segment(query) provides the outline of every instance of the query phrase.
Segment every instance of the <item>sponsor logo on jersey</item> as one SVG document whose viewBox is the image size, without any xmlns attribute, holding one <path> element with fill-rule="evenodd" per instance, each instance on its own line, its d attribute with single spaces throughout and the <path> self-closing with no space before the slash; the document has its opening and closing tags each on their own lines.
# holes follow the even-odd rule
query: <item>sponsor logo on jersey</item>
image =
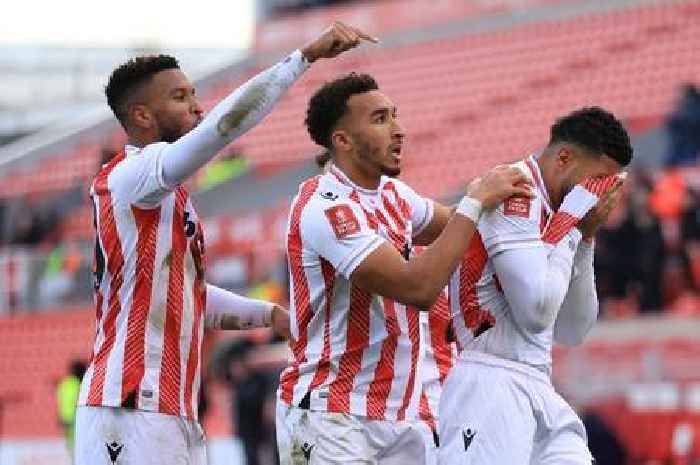
<svg viewBox="0 0 700 465">
<path fill-rule="evenodd" d="M 358 220 L 349 205 L 339 205 L 325 210 L 325 214 L 334 230 L 335 234 L 338 239 L 342 239 L 360 231 L 360 225 Z"/>
<path fill-rule="evenodd" d="M 524 197 L 514 196 L 507 199 L 504 204 L 504 214 L 507 216 L 514 216 L 526 218 L 529 218 L 530 214 L 531 199 Z"/>
</svg>

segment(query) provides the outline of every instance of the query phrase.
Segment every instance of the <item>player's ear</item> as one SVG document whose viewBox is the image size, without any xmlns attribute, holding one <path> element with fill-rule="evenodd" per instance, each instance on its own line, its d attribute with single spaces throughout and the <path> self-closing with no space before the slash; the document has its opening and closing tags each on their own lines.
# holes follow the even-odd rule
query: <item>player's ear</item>
<svg viewBox="0 0 700 465">
<path fill-rule="evenodd" d="M 353 147 L 353 143 L 351 138 L 347 132 L 341 129 L 336 129 L 331 135 L 331 143 L 333 147 L 339 151 L 350 151 Z"/>
<path fill-rule="evenodd" d="M 141 104 L 132 104 L 128 106 L 128 112 L 129 120 L 133 126 L 142 129 L 151 129 L 155 123 L 155 119 L 152 113 L 149 108 L 145 105 Z"/>
<path fill-rule="evenodd" d="M 557 165 L 561 168 L 565 167 L 573 160 L 574 156 L 573 152 L 570 147 L 565 146 L 567 145 L 562 145 L 557 152 L 556 157 L 556 161 Z"/>
</svg>

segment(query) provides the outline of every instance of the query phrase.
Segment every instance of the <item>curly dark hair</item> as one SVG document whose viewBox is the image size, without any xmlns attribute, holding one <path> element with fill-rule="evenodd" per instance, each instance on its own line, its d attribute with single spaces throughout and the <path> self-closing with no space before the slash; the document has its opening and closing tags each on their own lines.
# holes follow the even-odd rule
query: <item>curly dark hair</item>
<svg viewBox="0 0 700 465">
<path fill-rule="evenodd" d="M 374 78 L 367 74 L 349 73 L 325 84 L 310 98 L 305 121 L 309 134 L 314 142 L 328 149 L 332 149 L 331 136 L 333 129 L 339 120 L 347 111 L 347 102 L 352 95 L 378 90 L 378 85 Z"/>
<path fill-rule="evenodd" d="M 551 127 L 550 140 L 550 145 L 559 142 L 567 142 L 575 144 L 593 153 L 604 154 L 611 157 L 623 166 L 628 165 L 632 159 L 633 151 L 628 134 L 620 121 L 611 113 L 599 107 L 594 106 L 581 108 L 557 120 Z"/>
<path fill-rule="evenodd" d="M 136 87 L 148 81 L 152 76 L 161 71 L 171 69 L 179 69 L 179 63 L 174 57 L 167 55 L 161 54 L 157 55 L 140 56 L 133 58 L 118 67 L 113 71 L 105 88 L 105 94 L 107 98 L 107 102 L 116 117 L 125 129 L 126 127 L 126 98 L 131 91 Z"/>
</svg>

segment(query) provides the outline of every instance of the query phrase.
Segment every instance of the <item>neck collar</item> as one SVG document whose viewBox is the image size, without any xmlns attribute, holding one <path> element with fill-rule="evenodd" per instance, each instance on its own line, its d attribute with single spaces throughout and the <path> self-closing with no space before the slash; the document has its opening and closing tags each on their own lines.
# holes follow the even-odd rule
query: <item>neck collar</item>
<svg viewBox="0 0 700 465">
<path fill-rule="evenodd" d="M 525 163 L 528 167 L 534 179 L 536 186 L 540 192 L 550 210 L 552 210 L 552 205 L 549 196 L 548 192 L 544 183 L 541 171 L 538 162 L 539 155 L 534 154 L 525 159 Z"/>
<path fill-rule="evenodd" d="M 337 179 L 340 183 L 349 187 L 355 190 L 359 193 L 367 195 L 377 195 L 378 189 L 374 190 L 365 188 L 357 185 L 342 171 L 333 163 L 331 163 L 328 172 Z"/>
</svg>

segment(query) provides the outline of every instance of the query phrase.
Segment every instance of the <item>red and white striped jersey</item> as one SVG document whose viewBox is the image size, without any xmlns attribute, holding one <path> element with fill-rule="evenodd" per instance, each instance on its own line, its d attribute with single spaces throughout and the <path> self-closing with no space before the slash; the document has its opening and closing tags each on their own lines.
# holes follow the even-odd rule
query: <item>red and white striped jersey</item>
<svg viewBox="0 0 700 465">
<path fill-rule="evenodd" d="M 422 340 L 425 346 L 424 355 L 421 365 L 422 390 L 419 407 L 419 416 L 433 431 L 437 431 L 438 409 L 443 385 L 453 364 L 456 353 L 455 343 L 450 342 L 452 332 L 450 318 L 448 297 L 446 293 L 441 293 L 438 299 L 429 312 L 423 312 L 420 319 Z"/>
<path fill-rule="evenodd" d="M 155 143 L 142 149 L 129 146 L 101 169 L 90 188 L 94 206 L 96 231 L 95 264 L 96 335 L 91 360 L 81 387 L 79 405 L 133 408 L 196 419 L 200 384 L 200 365 L 206 295 L 203 230 L 186 190 L 181 186 L 171 189 L 160 177 L 163 143 Z"/>
<path fill-rule="evenodd" d="M 292 355 L 288 368 L 282 373 L 279 394 L 282 401 L 294 405 L 307 404 L 313 410 L 348 413 L 375 419 L 398 420 L 416 417 L 421 385 L 417 367 L 421 355 L 419 311 L 378 295 L 371 295 L 352 284 L 349 279 L 353 271 L 371 252 L 387 241 L 409 258 L 413 239 L 432 219 L 433 205 L 400 181 L 383 176 L 377 190 L 362 189 L 354 184 L 333 165 L 326 174 L 307 180 L 292 203 L 288 228 L 287 248 L 290 272 L 290 315 Z"/>
<path fill-rule="evenodd" d="M 450 278 L 449 294 L 452 322 L 459 350 L 477 351 L 495 355 L 502 358 L 528 364 L 549 372 L 551 368 L 551 349 L 553 341 L 552 329 L 535 334 L 527 331 L 516 323 L 502 289 L 491 260 L 497 254 L 508 249 L 543 246 L 541 235 L 553 213 L 536 159 L 532 156 L 516 164 L 533 181 L 535 197 L 531 199 L 511 197 L 496 208 L 483 214 L 466 253 L 457 269 Z"/>
</svg>

